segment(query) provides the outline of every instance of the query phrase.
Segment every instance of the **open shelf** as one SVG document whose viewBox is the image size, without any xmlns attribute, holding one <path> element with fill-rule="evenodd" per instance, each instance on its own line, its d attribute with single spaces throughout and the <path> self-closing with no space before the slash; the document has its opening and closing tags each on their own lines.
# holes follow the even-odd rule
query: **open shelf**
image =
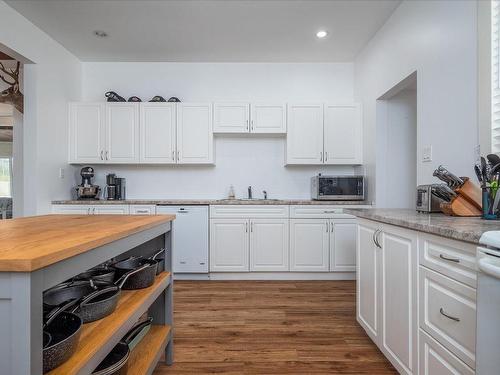
<svg viewBox="0 0 500 375">
<path fill-rule="evenodd" d="M 170 279 L 170 272 L 163 272 L 157 276 L 153 285 L 145 289 L 133 290 L 123 290 L 119 299 L 118 305 L 115 311 L 110 315 L 100 320 L 83 325 L 80 340 L 76 352 L 69 360 L 47 374 L 54 375 L 68 375 L 90 373 L 132 327 L 138 319 L 149 307 L 165 289 L 169 285 Z M 169 331 L 170 328 L 166 326 L 161 326 Z M 152 338 L 156 338 L 155 334 Z M 146 336 L 141 343 L 146 339 Z"/>
<path fill-rule="evenodd" d="M 129 358 L 127 375 L 138 375 L 151 374 L 154 370 L 158 361 L 163 353 L 168 342 L 168 337 L 170 332 L 171 326 L 153 325 L 147 334 L 133 350 Z"/>
</svg>

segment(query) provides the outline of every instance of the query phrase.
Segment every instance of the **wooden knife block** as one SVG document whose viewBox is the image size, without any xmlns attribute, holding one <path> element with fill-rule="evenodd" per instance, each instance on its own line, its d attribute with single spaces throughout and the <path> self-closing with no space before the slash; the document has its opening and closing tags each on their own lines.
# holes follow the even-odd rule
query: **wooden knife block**
<svg viewBox="0 0 500 375">
<path fill-rule="evenodd" d="M 451 216 L 474 217 L 478 217 L 482 216 L 482 193 L 481 188 L 470 181 L 468 178 L 460 188 L 455 189 L 456 197 L 450 202 L 444 202 L 439 205 L 443 213 Z"/>
</svg>

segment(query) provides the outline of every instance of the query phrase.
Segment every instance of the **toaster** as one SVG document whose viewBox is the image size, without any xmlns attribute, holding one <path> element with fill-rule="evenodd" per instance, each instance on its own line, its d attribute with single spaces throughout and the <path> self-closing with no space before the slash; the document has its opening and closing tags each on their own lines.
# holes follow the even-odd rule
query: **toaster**
<svg viewBox="0 0 500 375">
<path fill-rule="evenodd" d="M 437 212 L 441 212 L 440 205 L 442 201 L 439 197 L 434 194 L 436 187 L 440 184 L 428 184 L 426 185 L 421 185 L 417 186 L 416 197 L 416 210 L 419 212 L 433 213 Z"/>
</svg>

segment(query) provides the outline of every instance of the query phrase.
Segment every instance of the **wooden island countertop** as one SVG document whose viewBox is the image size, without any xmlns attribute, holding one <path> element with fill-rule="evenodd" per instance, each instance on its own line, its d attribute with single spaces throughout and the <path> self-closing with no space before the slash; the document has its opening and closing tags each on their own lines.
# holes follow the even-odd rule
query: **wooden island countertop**
<svg viewBox="0 0 500 375">
<path fill-rule="evenodd" d="M 174 220 L 176 215 L 153 215 L 149 216 L 131 215 L 45 215 L 6 220 L 0 220 L 0 272 L 31 272 L 120 239 L 128 236 Z"/>
</svg>

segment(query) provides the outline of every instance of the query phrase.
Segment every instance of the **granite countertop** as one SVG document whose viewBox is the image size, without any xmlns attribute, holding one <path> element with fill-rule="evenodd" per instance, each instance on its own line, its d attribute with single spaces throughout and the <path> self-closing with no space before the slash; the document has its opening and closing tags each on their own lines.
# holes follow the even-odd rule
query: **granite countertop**
<svg viewBox="0 0 500 375">
<path fill-rule="evenodd" d="M 265 200 L 261 199 L 251 199 L 253 200 L 237 199 L 232 200 L 224 199 L 151 199 L 149 200 L 71 200 L 60 200 L 52 201 L 52 204 L 79 204 L 84 205 L 93 204 L 91 205 L 100 204 L 122 204 L 145 205 L 331 205 L 342 206 L 361 205 L 367 206 L 372 205 L 366 201 L 326 201 L 304 200 L 286 199 L 280 200 L 269 199 Z"/>
<path fill-rule="evenodd" d="M 447 216 L 440 213 L 426 214 L 428 213 L 419 213 L 414 210 L 408 209 L 346 209 L 345 213 L 353 215 L 357 217 L 394 225 L 414 230 L 433 234 L 452 239 L 478 244 L 481 236 L 484 232 L 496 230 L 500 230 L 500 221 L 491 221 L 473 217 L 472 218 Z"/>
</svg>

